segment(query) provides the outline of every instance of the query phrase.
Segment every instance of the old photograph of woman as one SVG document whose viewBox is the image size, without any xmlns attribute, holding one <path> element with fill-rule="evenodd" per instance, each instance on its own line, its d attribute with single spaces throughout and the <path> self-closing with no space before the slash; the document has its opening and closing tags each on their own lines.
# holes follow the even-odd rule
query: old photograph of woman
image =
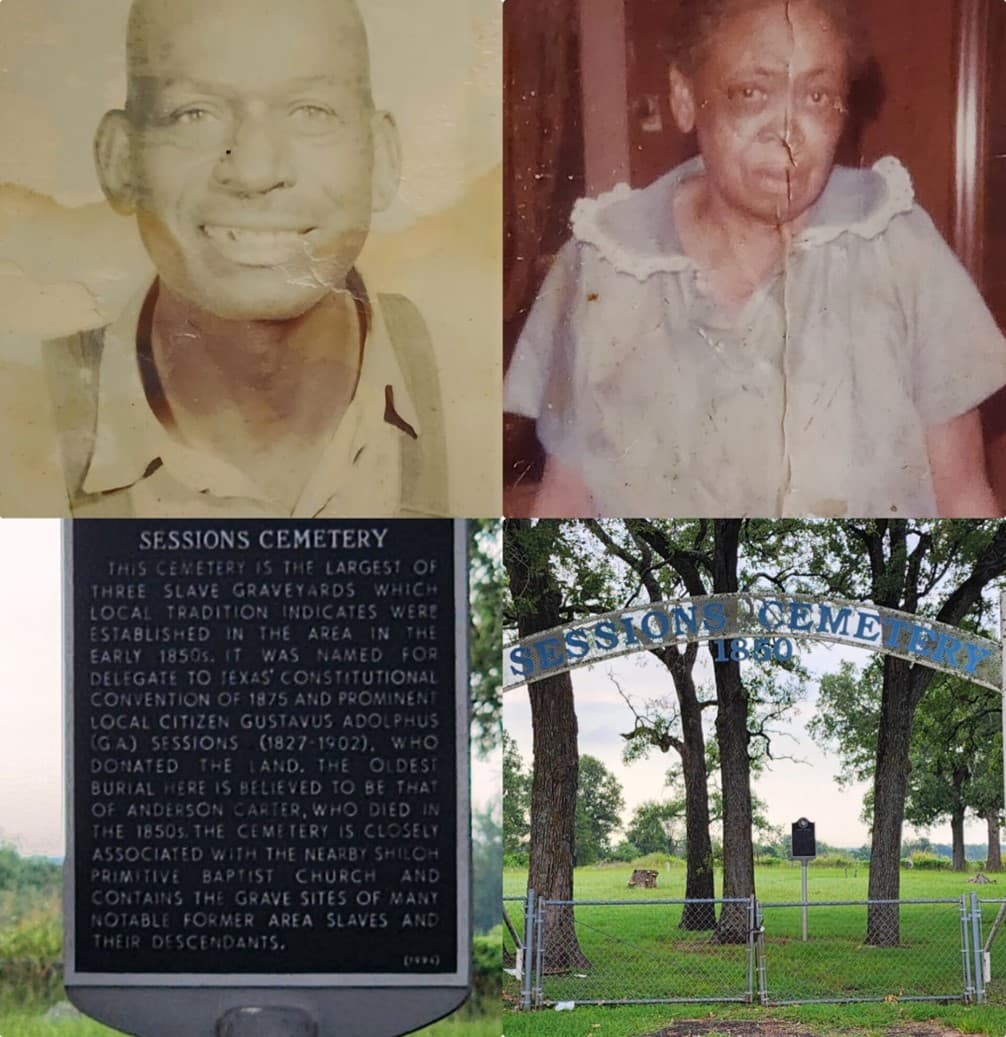
<svg viewBox="0 0 1006 1037">
<path fill-rule="evenodd" d="M 547 459 L 528 511 L 538 515 L 822 515 L 984 516 L 1002 511 L 988 480 L 979 406 L 1006 383 L 1006 343 L 972 279 L 917 200 L 910 171 L 892 155 L 855 169 L 836 164 L 852 91 L 867 67 L 870 43 L 853 0 L 680 0 L 669 50 L 668 107 L 681 134 L 694 134 L 698 153 L 642 188 L 617 187 L 577 201 L 562 245 L 524 322 L 504 384 L 504 410 L 531 420 Z"/>
</svg>

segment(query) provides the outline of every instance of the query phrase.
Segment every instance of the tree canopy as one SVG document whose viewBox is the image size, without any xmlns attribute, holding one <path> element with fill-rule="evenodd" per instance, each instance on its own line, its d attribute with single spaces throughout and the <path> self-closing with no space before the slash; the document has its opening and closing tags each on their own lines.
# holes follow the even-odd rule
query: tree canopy
<svg viewBox="0 0 1006 1037">
<path fill-rule="evenodd" d="M 503 574 L 500 524 L 498 520 L 477 519 L 469 521 L 470 639 L 470 655 L 471 673 L 470 681 L 473 734 L 477 750 L 485 754 L 500 744 L 501 694 L 503 614 L 504 579 Z"/>
<path fill-rule="evenodd" d="M 582 754 L 579 761 L 574 838 L 574 860 L 576 866 L 591 864 L 607 858 L 611 851 L 611 836 L 621 825 L 621 812 L 624 806 L 622 788 L 614 774 L 598 759 L 590 755 Z"/>
</svg>

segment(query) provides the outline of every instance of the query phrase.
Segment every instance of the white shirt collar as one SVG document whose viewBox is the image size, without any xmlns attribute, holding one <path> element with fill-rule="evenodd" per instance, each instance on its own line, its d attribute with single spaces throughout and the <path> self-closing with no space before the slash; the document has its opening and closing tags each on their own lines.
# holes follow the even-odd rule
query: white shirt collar
<svg viewBox="0 0 1006 1037">
<path fill-rule="evenodd" d="M 593 247 L 618 270 L 643 281 L 656 274 L 676 273 L 695 268 L 695 263 L 685 252 L 674 224 L 674 195 L 682 182 L 701 173 L 705 167 L 701 156 L 684 162 L 645 188 L 633 189 L 623 182 L 597 198 L 581 198 L 575 205 L 571 220 L 574 238 Z M 797 237 L 793 245 L 800 250 L 825 244 L 847 233 L 868 239 L 882 233 L 894 217 L 911 210 L 916 202 L 909 173 L 896 158 L 889 156 L 879 160 L 869 169 L 834 168 L 824 191 L 811 210 L 806 228 Z"/>
<path fill-rule="evenodd" d="M 141 313 L 153 282 L 147 281 L 116 321 L 106 328 L 98 372 L 98 404 L 94 447 L 82 487 L 85 493 L 96 494 L 129 488 L 162 466 L 195 493 L 260 500 L 262 493 L 250 477 L 226 461 L 186 445 L 166 430 L 152 411 L 143 386 L 137 358 L 137 334 Z M 400 424 L 404 423 L 418 436 L 422 430 L 376 296 L 370 298 L 370 321 L 357 391 L 306 484 L 295 509 L 295 514 L 317 514 L 333 494 L 344 490 L 345 481 L 353 475 L 354 461 L 375 437 L 410 435 Z M 389 390 L 394 413 L 401 422 L 386 421 Z"/>
</svg>

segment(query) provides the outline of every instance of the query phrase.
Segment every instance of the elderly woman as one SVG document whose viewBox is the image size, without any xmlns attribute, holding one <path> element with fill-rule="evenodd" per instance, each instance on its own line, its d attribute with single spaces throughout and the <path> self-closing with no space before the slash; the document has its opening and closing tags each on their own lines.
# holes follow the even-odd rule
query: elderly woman
<svg viewBox="0 0 1006 1037">
<path fill-rule="evenodd" d="M 548 458 L 534 513 L 542 515 L 840 515 L 980 516 L 1000 512 L 987 481 L 978 405 L 1006 382 L 1006 344 L 972 282 L 914 199 L 910 175 L 891 157 L 864 171 L 834 167 L 849 90 L 863 62 L 862 36 L 850 0 L 683 0 L 671 82 L 671 108 L 682 132 L 696 131 L 700 155 L 640 191 L 620 186 L 601 198 L 578 202 L 572 218 L 573 237 L 558 256 L 524 328 L 505 386 L 505 409 L 534 419 Z"/>
</svg>

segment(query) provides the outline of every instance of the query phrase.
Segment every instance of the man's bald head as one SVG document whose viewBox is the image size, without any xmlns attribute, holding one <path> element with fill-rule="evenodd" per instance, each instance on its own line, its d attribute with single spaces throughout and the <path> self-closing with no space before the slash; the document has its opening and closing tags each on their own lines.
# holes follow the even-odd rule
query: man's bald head
<svg viewBox="0 0 1006 1037">
<path fill-rule="evenodd" d="M 326 51 L 329 69 L 352 83 L 371 104 L 369 51 L 365 26 L 355 0 L 289 0 L 281 6 L 273 0 L 134 0 L 130 12 L 127 34 L 127 63 L 129 87 L 128 111 L 136 114 L 144 96 L 143 83 L 151 79 L 173 78 L 183 72 L 187 52 L 195 65 L 204 46 L 212 46 L 222 58 L 228 53 L 242 58 L 251 78 L 270 67 L 270 56 L 279 57 L 278 50 L 309 46 L 309 40 Z M 283 25 L 301 30 L 289 40 L 283 38 Z M 222 37 L 229 41 L 225 53 L 218 48 Z M 269 32 L 255 31 L 266 24 Z M 305 54 L 305 65 L 311 64 Z"/>
<path fill-rule="evenodd" d="M 390 114 L 375 110 L 371 94 L 366 33 L 354 0 L 134 0 L 129 23 L 129 93 L 126 111 L 107 112 L 96 137 L 96 159 L 104 192 L 118 212 L 135 213 L 142 238 L 162 279 L 176 294 L 217 315 L 237 319 L 287 319 L 304 313 L 329 291 L 343 285 L 367 237 L 373 212 L 388 205 L 397 191 L 400 161 L 396 128 Z"/>
</svg>

